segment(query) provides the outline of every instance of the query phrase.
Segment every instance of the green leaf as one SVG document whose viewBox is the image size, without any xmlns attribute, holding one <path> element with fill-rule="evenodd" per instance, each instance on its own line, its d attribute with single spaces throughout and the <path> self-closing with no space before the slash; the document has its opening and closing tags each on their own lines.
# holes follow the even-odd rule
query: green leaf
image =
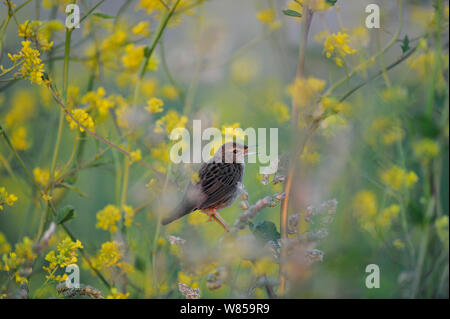
<svg viewBox="0 0 450 319">
<path fill-rule="evenodd" d="M 114 18 L 116 17 L 112 16 L 102 13 L 93 13 L 94 16 L 105 19 L 116 19 Z"/>
<path fill-rule="evenodd" d="M 404 39 L 403 39 L 401 47 L 402 51 L 402 53 L 404 53 L 410 50 L 410 44 L 409 46 L 410 42 L 409 39 L 407 35 L 405 35 Z"/>
<path fill-rule="evenodd" d="M 303 15 L 298 12 L 294 10 L 288 9 L 282 11 L 285 15 L 295 17 L 299 17 L 297 18 L 303 17 L 301 16 Z"/>
<path fill-rule="evenodd" d="M 338 0 L 326 0 L 327 3 L 331 5 L 335 5 L 337 1 Z"/>
<path fill-rule="evenodd" d="M 277 242 L 280 237 L 280 233 L 277 231 L 276 226 L 273 222 L 267 221 L 263 221 L 256 224 L 249 222 L 249 227 L 255 237 L 259 239 L 265 243 L 271 241 Z"/>
<path fill-rule="evenodd" d="M 72 205 L 67 205 L 60 209 L 59 209 L 57 213 L 55 218 L 55 222 L 58 224 L 62 224 L 74 218 L 75 216 L 75 210 Z"/>
</svg>

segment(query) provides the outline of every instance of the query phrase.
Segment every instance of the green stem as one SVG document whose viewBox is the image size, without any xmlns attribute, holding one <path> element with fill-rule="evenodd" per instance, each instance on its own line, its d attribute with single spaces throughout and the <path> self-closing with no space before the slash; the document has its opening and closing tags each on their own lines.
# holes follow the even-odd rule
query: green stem
<svg viewBox="0 0 450 319">
<path fill-rule="evenodd" d="M 422 277 L 422 274 L 424 266 L 430 237 L 431 229 L 430 221 L 431 221 L 435 207 L 435 200 L 433 196 L 429 201 L 425 217 L 426 228 L 422 238 L 417 264 L 414 276 L 413 285 L 411 295 L 412 298 L 416 298 L 418 294 Z"/>
<path fill-rule="evenodd" d="M 443 15 L 442 0 L 437 0 L 435 5 L 436 19 L 436 24 L 437 24 L 435 32 L 436 48 L 434 52 L 435 57 L 434 58 L 434 63 L 433 68 L 432 79 L 429 85 L 427 94 L 426 115 L 429 118 L 431 118 L 434 106 L 435 94 L 435 90 L 438 77 L 441 67 L 441 52 L 442 48 L 441 35 L 441 26 Z"/>
<path fill-rule="evenodd" d="M 180 1 L 181 0 L 177 0 L 172 8 L 165 16 L 161 21 L 158 27 L 157 32 L 149 48 L 146 49 L 144 59 L 141 64 L 139 71 L 138 76 L 135 87 L 133 102 L 133 106 L 136 106 L 139 98 L 140 86 L 142 80 L 146 72 L 148 63 L 153 53 L 155 48 L 165 29 L 168 23 Z"/>
</svg>

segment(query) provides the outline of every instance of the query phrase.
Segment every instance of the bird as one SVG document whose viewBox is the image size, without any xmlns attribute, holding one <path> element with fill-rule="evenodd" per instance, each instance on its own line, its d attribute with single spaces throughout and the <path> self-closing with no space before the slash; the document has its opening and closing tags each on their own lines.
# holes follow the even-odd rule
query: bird
<svg viewBox="0 0 450 319">
<path fill-rule="evenodd" d="M 235 200 L 239 194 L 239 185 L 242 181 L 243 177 L 245 164 L 244 160 L 250 154 L 246 145 L 234 142 L 227 142 L 221 146 L 207 162 L 203 163 L 198 172 L 198 180 L 188 185 L 182 200 L 178 206 L 166 217 L 161 220 L 162 225 L 166 225 L 194 211 L 199 210 L 208 215 L 210 220 L 215 220 L 228 232 L 230 232 L 230 228 L 220 215 L 218 211 L 231 205 Z"/>
</svg>

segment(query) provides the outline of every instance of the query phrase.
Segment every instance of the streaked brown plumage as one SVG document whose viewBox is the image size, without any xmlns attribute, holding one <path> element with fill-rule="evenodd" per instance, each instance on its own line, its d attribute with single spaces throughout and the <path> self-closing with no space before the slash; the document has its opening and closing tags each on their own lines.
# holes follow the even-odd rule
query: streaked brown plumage
<svg viewBox="0 0 450 319">
<path fill-rule="evenodd" d="M 198 173 L 199 180 L 195 183 L 190 183 L 181 202 L 173 212 L 167 217 L 162 220 L 162 224 L 166 225 L 196 210 L 200 210 L 219 222 L 229 232 L 229 228 L 225 222 L 218 213 L 218 210 L 222 209 L 232 204 L 238 195 L 238 185 L 242 181 L 244 170 L 244 159 L 247 154 L 248 147 L 238 143 L 229 142 L 224 144 L 214 155 L 210 160 L 202 165 Z"/>
</svg>

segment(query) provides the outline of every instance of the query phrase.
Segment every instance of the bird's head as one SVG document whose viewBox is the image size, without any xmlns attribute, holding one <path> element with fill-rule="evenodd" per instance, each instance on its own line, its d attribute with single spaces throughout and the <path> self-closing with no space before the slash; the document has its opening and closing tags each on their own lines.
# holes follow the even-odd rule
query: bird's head
<svg viewBox="0 0 450 319">
<path fill-rule="evenodd" d="M 228 142 L 224 144 L 217 150 L 212 159 L 214 162 L 231 163 L 244 163 L 244 159 L 248 154 L 248 146 L 239 143 L 233 142 Z"/>
</svg>

